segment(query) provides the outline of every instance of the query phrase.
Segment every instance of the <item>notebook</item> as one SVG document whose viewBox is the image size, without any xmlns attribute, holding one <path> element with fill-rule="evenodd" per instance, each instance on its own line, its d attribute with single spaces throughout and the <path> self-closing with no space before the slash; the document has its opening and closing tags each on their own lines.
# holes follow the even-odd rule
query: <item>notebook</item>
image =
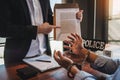
<svg viewBox="0 0 120 80">
<path fill-rule="evenodd" d="M 55 59 L 51 57 L 46 55 L 40 55 L 42 56 L 33 57 L 35 58 L 23 59 L 24 63 L 25 62 L 33 67 L 34 67 L 42 72 L 44 72 L 44 71 L 56 68 L 60 67 L 60 65 L 54 60 Z"/>
<path fill-rule="evenodd" d="M 63 45 L 62 41 L 51 41 L 50 44 L 52 51 L 51 49 L 52 53 L 52 56 L 49 56 L 45 54 L 42 54 L 42 55 L 30 58 L 24 58 L 23 61 L 28 64 L 35 68 L 41 72 L 42 72 L 52 69 L 59 68 L 60 66 L 55 60 L 53 57 L 53 54 L 54 50 L 61 50 L 59 51 L 63 52 Z"/>
</svg>

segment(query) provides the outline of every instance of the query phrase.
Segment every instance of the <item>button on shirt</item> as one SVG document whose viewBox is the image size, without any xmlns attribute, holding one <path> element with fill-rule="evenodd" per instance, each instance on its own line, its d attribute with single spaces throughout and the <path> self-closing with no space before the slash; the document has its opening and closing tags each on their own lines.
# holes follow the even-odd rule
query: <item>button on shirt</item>
<svg viewBox="0 0 120 80">
<path fill-rule="evenodd" d="M 42 24 L 43 24 L 43 19 L 41 7 L 39 0 L 26 0 L 29 10 L 31 18 L 32 25 L 39 26 Z M 39 54 L 39 55 L 45 52 L 46 51 L 46 47 L 45 38 L 44 34 L 37 34 L 36 40 L 32 40 L 31 45 L 27 54 L 26 57 L 29 57 L 34 56 Z"/>
<path fill-rule="evenodd" d="M 120 80 L 120 59 L 112 59 L 107 57 L 99 56 L 95 61 L 93 65 L 92 66 L 94 69 L 96 66 L 96 70 L 100 69 L 99 70 L 99 71 L 109 74 L 108 77 L 107 75 L 105 80 Z M 96 80 L 95 76 L 92 75 L 84 71 L 79 71 L 75 76 L 74 80 Z"/>
</svg>

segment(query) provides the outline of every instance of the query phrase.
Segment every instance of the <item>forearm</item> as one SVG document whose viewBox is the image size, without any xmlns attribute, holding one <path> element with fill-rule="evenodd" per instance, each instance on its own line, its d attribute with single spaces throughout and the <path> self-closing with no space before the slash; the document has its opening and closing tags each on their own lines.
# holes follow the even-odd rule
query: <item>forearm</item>
<svg viewBox="0 0 120 80">
<path fill-rule="evenodd" d="M 90 63 L 94 63 L 98 56 L 99 55 L 97 55 L 94 53 L 84 48 L 82 50 L 81 48 L 81 53 L 85 55 L 88 55 L 86 60 Z"/>
<path fill-rule="evenodd" d="M 105 57 L 105 56 L 99 56 L 95 54 L 95 53 L 87 50 L 87 49 L 84 48 L 84 49 L 81 50 L 81 53 L 89 56 L 87 57 L 87 62 L 89 62 L 91 64 L 91 67 L 101 72 L 103 72 L 103 73 L 111 74 L 114 73 L 120 64 L 120 60 L 114 60 L 108 57 Z M 88 53 L 90 54 L 88 55 Z M 113 66 L 113 65 L 115 65 Z M 89 52 L 90 52 L 90 53 Z"/>
<path fill-rule="evenodd" d="M 72 66 L 70 70 L 71 73 L 74 77 L 79 71 L 79 70 L 76 66 Z"/>
<path fill-rule="evenodd" d="M 84 71 L 80 70 L 75 66 L 72 66 L 70 71 L 73 76 L 74 76 L 74 80 L 96 80 L 96 77 Z"/>
</svg>

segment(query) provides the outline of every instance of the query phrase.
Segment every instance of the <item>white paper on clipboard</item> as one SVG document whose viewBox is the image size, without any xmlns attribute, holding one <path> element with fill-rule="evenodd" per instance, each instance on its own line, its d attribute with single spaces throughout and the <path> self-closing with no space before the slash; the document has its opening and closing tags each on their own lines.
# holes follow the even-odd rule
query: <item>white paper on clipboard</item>
<svg viewBox="0 0 120 80">
<path fill-rule="evenodd" d="M 76 14 L 79 10 L 79 6 L 78 8 L 70 8 L 66 7 L 68 8 L 59 8 L 57 9 L 56 7 L 55 12 L 55 17 L 56 15 L 55 19 L 55 23 L 56 21 L 55 25 L 60 27 L 62 28 L 56 28 L 56 37 L 55 35 L 56 39 L 57 40 L 58 40 L 62 41 L 66 39 L 69 34 L 70 36 L 70 33 L 76 33 L 80 35 L 81 37 L 81 31 L 80 22 L 77 18 L 76 20 Z"/>
</svg>

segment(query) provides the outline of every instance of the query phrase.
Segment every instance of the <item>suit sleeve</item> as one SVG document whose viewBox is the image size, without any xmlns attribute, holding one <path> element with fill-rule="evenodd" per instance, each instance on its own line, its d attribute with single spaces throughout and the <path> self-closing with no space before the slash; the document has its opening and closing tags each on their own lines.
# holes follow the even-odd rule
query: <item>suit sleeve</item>
<svg viewBox="0 0 120 80">
<path fill-rule="evenodd" d="M 37 26 L 28 25 L 24 22 L 25 23 L 21 22 L 23 23 L 19 22 L 23 20 L 21 19 L 20 21 L 19 17 L 20 19 L 20 15 L 17 16 L 19 16 L 17 22 L 14 17 L 18 14 L 14 15 L 13 16 L 14 11 L 17 11 L 13 9 L 11 9 L 11 6 L 9 2 L 8 1 L 10 0 L 1 0 L 0 5 L 0 11 L 1 9 L 0 16 L 0 37 L 9 38 L 14 38 L 18 39 L 16 38 L 23 39 L 30 38 L 35 39 L 37 34 Z"/>
</svg>

